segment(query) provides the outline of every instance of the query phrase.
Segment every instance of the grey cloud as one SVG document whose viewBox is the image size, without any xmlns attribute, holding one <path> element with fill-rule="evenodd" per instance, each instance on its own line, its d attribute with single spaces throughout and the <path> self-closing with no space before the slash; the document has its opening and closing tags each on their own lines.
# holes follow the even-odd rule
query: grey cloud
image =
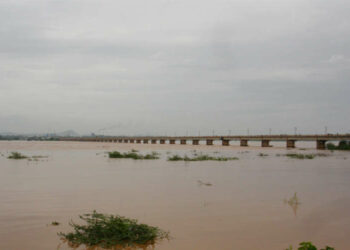
<svg viewBox="0 0 350 250">
<path fill-rule="evenodd" d="M 344 124 L 349 122 L 349 107 L 350 47 L 350 2 L 345 0 L 327 1 L 275 1 L 271 0 L 229 1 L 169 1 L 163 0 L 118 2 L 114 1 L 70 1 L 17 0 L 0 2 L 0 131 L 40 132 L 50 127 L 57 129 L 72 129 L 86 133 L 109 127 L 109 133 L 141 134 L 146 133 L 190 133 L 233 130 L 244 133 L 247 127 L 258 132 L 270 127 L 277 131 L 288 131 L 296 125 L 308 131 L 328 125 L 329 131 L 350 132 Z"/>
</svg>

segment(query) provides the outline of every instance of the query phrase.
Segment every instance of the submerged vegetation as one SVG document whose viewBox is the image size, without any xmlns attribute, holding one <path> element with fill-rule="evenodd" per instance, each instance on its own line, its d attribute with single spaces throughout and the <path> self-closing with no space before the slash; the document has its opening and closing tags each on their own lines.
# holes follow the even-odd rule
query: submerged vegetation
<svg viewBox="0 0 350 250">
<path fill-rule="evenodd" d="M 297 196 L 297 193 L 295 192 L 293 197 L 292 197 L 288 200 L 286 200 L 287 203 L 292 206 L 293 205 L 298 205 L 300 204 L 299 200 Z"/>
<path fill-rule="evenodd" d="M 44 158 L 48 158 L 48 156 L 43 156 L 39 155 L 29 156 L 24 155 L 19 152 L 11 152 L 11 154 L 6 158 L 11 159 L 17 159 L 15 160 L 22 159 L 27 159 L 29 161 L 39 161 L 39 160 Z"/>
<path fill-rule="evenodd" d="M 72 222 L 70 224 L 74 229 L 74 231 L 66 234 L 61 232 L 59 235 L 62 239 L 67 240 L 71 245 L 77 246 L 84 244 L 89 247 L 93 246 L 97 246 L 105 248 L 109 248 L 120 245 L 121 246 L 129 246 L 142 244 L 143 245 L 154 244 L 158 240 L 170 237 L 169 233 L 162 230 L 157 227 L 150 226 L 145 224 L 140 224 L 135 220 L 116 215 L 106 215 L 93 211 L 93 213 L 79 216 L 85 223 L 84 225 L 79 225 Z"/>
<path fill-rule="evenodd" d="M 292 153 L 284 155 L 290 158 L 301 159 L 314 159 L 315 157 L 315 155 L 313 154 L 301 154 L 295 153 Z"/>
<path fill-rule="evenodd" d="M 208 182 L 204 182 L 200 180 L 197 181 L 199 186 L 203 186 L 201 185 L 208 186 L 212 186 L 212 183 Z"/>
<path fill-rule="evenodd" d="M 285 156 L 286 156 L 290 158 L 299 159 L 313 159 L 318 156 L 319 157 L 326 157 L 329 155 L 321 153 L 315 154 L 306 154 L 294 153 L 290 153 L 288 154 L 282 155 Z M 280 154 L 275 155 L 278 156 L 283 156 Z"/>
<path fill-rule="evenodd" d="M 293 210 L 295 216 L 296 216 L 298 208 L 301 203 L 299 200 L 299 199 L 296 192 L 295 191 L 294 196 L 293 196 L 289 199 L 285 199 L 284 202 L 290 206 Z"/>
<path fill-rule="evenodd" d="M 260 153 L 259 152 L 258 156 L 263 157 L 269 156 L 267 155 L 269 154 Z"/>
<path fill-rule="evenodd" d="M 147 154 L 145 155 L 139 154 L 134 151 L 123 153 L 122 153 L 118 151 L 114 151 L 112 152 L 108 152 L 109 158 L 128 158 L 136 160 L 144 160 L 142 159 L 148 160 L 155 159 L 159 159 L 159 154 L 156 152 L 152 152 L 151 154 Z"/>
<path fill-rule="evenodd" d="M 55 221 L 51 222 L 52 227 L 53 226 L 57 226 L 61 224 L 60 223 L 56 221 Z"/>
<path fill-rule="evenodd" d="M 11 152 L 11 153 L 8 157 L 8 159 L 27 159 L 28 157 L 18 152 Z"/>
<path fill-rule="evenodd" d="M 298 246 L 297 250 L 317 250 L 317 247 L 312 244 L 314 243 L 310 242 L 302 242 L 300 243 L 299 244 L 299 248 Z M 319 249 L 321 250 L 335 250 L 334 248 L 327 246 L 324 248 Z M 291 245 L 290 247 L 285 250 L 293 250 L 293 248 Z"/>
<path fill-rule="evenodd" d="M 340 141 L 337 147 L 335 144 L 331 143 L 327 143 L 327 149 L 332 150 L 350 150 L 350 141 Z"/>
<path fill-rule="evenodd" d="M 195 155 L 195 156 L 191 158 L 186 155 L 183 157 L 182 157 L 178 155 L 174 155 L 170 157 L 168 157 L 168 161 L 224 161 L 233 160 L 237 160 L 240 158 L 234 157 L 222 157 L 224 156 L 219 157 L 215 157 L 207 155 Z"/>
</svg>

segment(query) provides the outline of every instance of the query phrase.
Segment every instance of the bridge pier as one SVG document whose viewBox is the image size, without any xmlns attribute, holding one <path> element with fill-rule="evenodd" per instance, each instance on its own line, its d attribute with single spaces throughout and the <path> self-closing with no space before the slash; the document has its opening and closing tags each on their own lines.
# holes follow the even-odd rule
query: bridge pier
<svg viewBox="0 0 350 250">
<path fill-rule="evenodd" d="M 325 150 L 326 148 L 326 142 L 328 141 L 324 140 L 317 140 L 316 143 L 316 148 L 319 150 Z"/>
<path fill-rule="evenodd" d="M 249 146 L 248 145 L 248 140 L 240 140 L 240 146 L 245 147 Z"/>
<path fill-rule="evenodd" d="M 148 144 L 148 139 L 144 139 L 143 142 L 144 144 Z"/>
<path fill-rule="evenodd" d="M 222 145 L 225 146 L 229 146 L 230 144 L 229 145 L 229 140 L 223 139 L 222 140 Z"/>
<path fill-rule="evenodd" d="M 213 140 L 211 139 L 207 139 L 206 141 L 206 145 L 213 145 Z"/>
<path fill-rule="evenodd" d="M 164 139 L 160 139 L 160 144 L 165 144 L 165 140 Z"/>
<path fill-rule="evenodd" d="M 187 143 L 186 140 L 182 139 L 180 140 L 180 144 L 185 145 Z"/>
<path fill-rule="evenodd" d="M 268 140 L 262 140 L 261 146 L 264 147 L 270 147 L 270 143 L 269 145 L 270 141 Z"/>
<path fill-rule="evenodd" d="M 287 140 L 286 143 L 286 147 L 289 148 L 295 148 L 295 140 Z"/>
<path fill-rule="evenodd" d="M 153 139 L 151 141 L 152 144 L 156 144 L 157 142 L 157 140 Z"/>
<path fill-rule="evenodd" d="M 192 142 L 193 145 L 199 145 L 199 140 L 195 139 L 193 139 Z"/>
<path fill-rule="evenodd" d="M 175 144 L 175 140 L 174 139 L 170 139 L 169 143 L 170 141 L 170 144 Z"/>
</svg>

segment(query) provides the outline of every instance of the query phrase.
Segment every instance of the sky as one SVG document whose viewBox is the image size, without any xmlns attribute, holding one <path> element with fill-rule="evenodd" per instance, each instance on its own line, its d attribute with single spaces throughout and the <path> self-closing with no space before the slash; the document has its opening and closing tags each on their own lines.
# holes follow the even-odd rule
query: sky
<svg viewBox="0 0 350 250">
<path fill-rule="evenodd" d="M 344 133 L 350 133 L 350 0 L 342 0 L 146 0 L 55 0 L 0 0 L 0 132 L 31 133 L 51 133 L 72 129 L 82 134 L 99 133 L 114 135 L 184 135 L 241 134 L 294 133 L 296 127 L 298 133 Z"/>
</svg>

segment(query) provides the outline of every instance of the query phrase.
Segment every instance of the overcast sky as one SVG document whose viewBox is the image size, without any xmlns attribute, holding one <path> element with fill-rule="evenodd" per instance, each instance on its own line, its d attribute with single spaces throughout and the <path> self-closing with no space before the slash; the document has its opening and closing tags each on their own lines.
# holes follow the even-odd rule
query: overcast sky
<svg viewBox="0 0 350 250">
<path fill-rule="evenodd" d="M 121 1 L 117 0 L 0 0 L 0 132 L 56 132 L 72 129 L 80 133 L 101 132 L 108 134 L 165 134 L 169 135 L 198 134 L 226 134 L 230 129 L 232 134 L 246 134 L 249 127 L 250 134 L 270 133 L 294 133 L 294 126 L 302 133 L 323 133 L 326 125 L 329 132 L 350 133 L 350 0 L 138 0 Z"/>
</svg>

